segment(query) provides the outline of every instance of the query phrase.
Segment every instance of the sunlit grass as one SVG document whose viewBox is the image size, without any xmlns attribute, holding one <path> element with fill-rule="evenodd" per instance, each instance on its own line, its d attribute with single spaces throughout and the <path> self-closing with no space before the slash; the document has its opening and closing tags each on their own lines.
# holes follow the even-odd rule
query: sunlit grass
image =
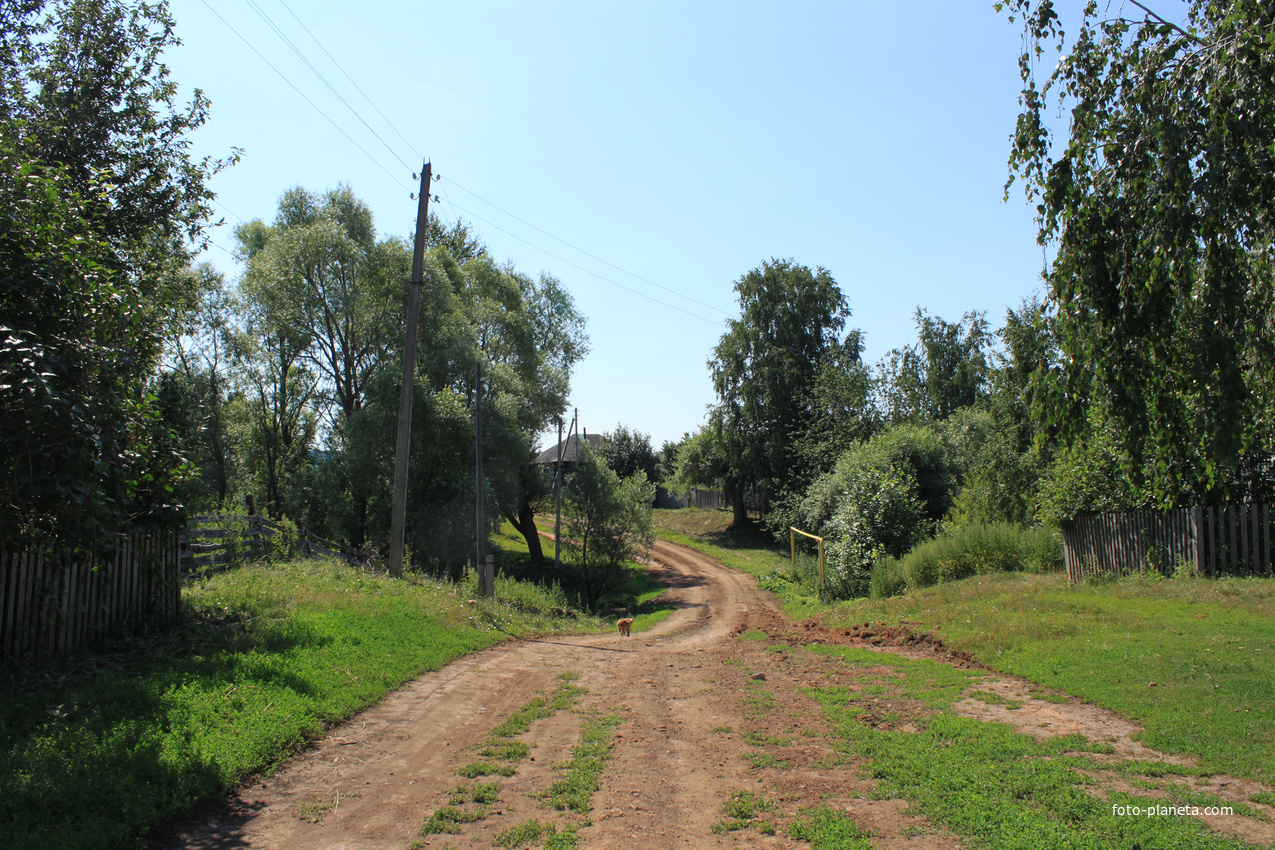
<svg viewBox="0 0 1275 850">
<path fill-rule="evenodd" d="M 1006 725 L 956 716 L 946 709 L 960 688 L 946 690 L 934 677 L 969 680 L 977 671 L 954 671 L 940 675 L 936 662 L 895 657 L 883 661 L 879 653 L 837 647 L 824 650 L 867 672 L 890 667 L 892 675 L 875 676 L 894 700 L 924 698 L 929 706 L 914 713 L 908 730 L 882 728 L 863 712 L 862 704 L 844 687 L 816 687 L 809 692 L 820 702 L 837 738 L 863 762 L 877 784 L 876 795 L 909 800 L 909 810 L 924 814 L 974 846 L 1006 848 L 1107 848 L 1111 847 L 1212 848 L 1235 850 L 1248 846 L 1241 841 L 1211 833 L 1206 822 L 1187 816 L 1133 817 L 1117 814 L 1112 805 L 1148 807 L 1154 800 L 1095 785 L 1094 775 L 1115 771 L 1114 766 L 1093 761 L 1089 754 L 1102 752 L 1105 747 L 1075 735 L 1039 741 Z M 1164 788 L 1172 804 L 1219 805 L 1216 797 L 1188 789 Z M 1153 771 L 1163 763 L 1125 762 L 1133 772 Z"/>
<path fill-rule="evenodd" d="M 1061 575 L 992 574 L 941 585 L 892 599 L 841 603 L 823 621 L 833 627 L 875 620 L 914 623 L 917 630 L 936 629 L 950 646 L 971 652 L 992 667 L 1097 703 L 1138 721 L 1147 728 L 1143 743 L 1169 752 L 1197 755 L 1208 768 L 1268 781 L 1275 778 L 1275 581 L 1268 579 L 1128 579 L 1096 585 L 1069 585 Z"/>
<path fill-rule="evenodd" d="M 893 598 L 824 604 L 785 584 L 776 588 L 788 614 L 797 618 L 822 615 L 824 624 L 834 628 L 874 621 L 909 624 L 916 631 L 936 630 L 950 647 L 972 653 L 989 666 L 1109 708 L 1146 726 L 1143 744 L 1168 752 L 1198 756 L 1206 767 L 1269 782 L 1275 777 L 1275 579 L 1126 579 L 1095 584 L 1070 585 L 1063 574 L 995 573 L 942 584 Z M 762 539 L 730 543 L 729 513 L 688 510 L 655 512 L 661 537 L 684 543 L 741 570 L 764 577 L 787 561 Z"/>
</svg>

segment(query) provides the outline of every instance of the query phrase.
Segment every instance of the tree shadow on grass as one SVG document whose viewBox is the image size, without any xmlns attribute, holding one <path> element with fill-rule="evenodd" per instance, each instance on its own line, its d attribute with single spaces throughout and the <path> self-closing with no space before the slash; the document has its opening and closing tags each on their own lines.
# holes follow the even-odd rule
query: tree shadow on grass
<svg viewBox="0 0 1275 850">
<path fill-rule="evenodd" d="M 217 724 L 235 725 L 238 696 L 264 690 L 313 696 L 311 685 L 287 670 L 288 659 L 300 648 L 332 642 L 312 629 L 294 622 L 285 630 L 264 629 L 252 635 L 247 612 L 222 611 L 215 614 L 187 608 L 182 624 L 171 630 L 126 638 L 74 657 L 10 673 L 0 685 L 0 788 L 0 846 L 7 850 L 132 846 L 152 825 L 183 812 L 202 799 L 225 792 L 237 779 L 205 732 L 215 733 Z"/>
</svg>

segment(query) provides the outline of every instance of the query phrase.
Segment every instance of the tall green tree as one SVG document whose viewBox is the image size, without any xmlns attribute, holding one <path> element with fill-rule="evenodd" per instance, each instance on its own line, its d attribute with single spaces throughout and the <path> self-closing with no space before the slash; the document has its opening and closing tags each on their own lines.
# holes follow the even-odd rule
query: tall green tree
<svg viewBox="0 0 1275 850">
<path fill-rule="evenodd" d="M 808 427 L 813 413 L 805 401 L 821 361 L 841 344 L 841 331 L 850 312 L 842 292 L 827 269 L 806 267 L 789 260 L 771 260 L 741 277 L 734 286 L 740 302 L 741 317 L 730 321 L 709 362 L 718 402 L 711 419 L 718 445 L 729 464 L 722 483 L 733 506 L 735 524 L 746 525 L 745 492 L 751 488 L 763 503 L 785 491 L 800 460 L 792 439 Z"/>
<path fill-rule="evenodd" d="M 961 408 L 972 406 L 986 397 L 989 368 L 988 359 L 992 338 L 984 315 L 975 311 L 967 312 L 960 322 L 955 323 L 931 316 L 918 306 L 914 317 L 919 339 L 914 345 L 890 351 L 879 367 L 879 405 L 890 422 L 943 420 Z"/>
<path fill-rule="evenodd" d="M 1261 0 L 1190 0 L 1180 21 L 1168 20 L 1142 3 L 1108 6 L 1086 3 L 1070 43 L 1052 0 L 1014 0 L 995 4 L 1024 26 L 1021 107 L 1009 160 L 1011 181 L 1020 180 L 1037 208 L 1040 242 L 1056 249 L 1047 277 L 1062 356 L 1038 395 L 1040 416 L 1070 442 L 1082 439 L 1095 421 L 1111 421 L 1133 475 L 1157 503 L 1271 495 L 1271 454 L 1275 449 L 1275 351 L 1272 252 L 1275 236 L 1275 77 L 1275 7 Z M 1059 140 L 1049 119 L 1055 108 L 1068 112 L 1067 130 Z M 1046 51 L 1063 53 L 1051 72 L 1039 71 Z"/>
<path fill-rule="evenodd" d="M 0 140 L 0 359 L 4 481 L 0 488 L 0 533 L 91 537 L 113 532 L 129 520 L 176 516 L 170 491 L 183 464 L 148 386 L 159 361 L 161 340 L 185 294 L 174 289 L 190 279 L 172 272 L 185 266 L 202 236 L 212 194 L 206 181 L 223 163 L 191 160 L 186 135 L 205 121 L 207 103 L 198 91 L 187 106 L 177 104 L 176 88 L 160 58 L 177 41 L 165 6 L 90 0 L 0 3 Z"/>
<path fill-rule="evenodd" d="M 618 424 L 614 431 L 604 433 L 599 450 L 605 463 L 622 478 L 627 478 L 639 472 L 644 473 L 649 481 L 656 482 L 657 472 L 657 456 L 651 444 L 649 435 Z"/>
<path fill-rule="evenodd" d="M 229 404 L 232 387 L 231 372 L 235 343 L 233 294 L 226 287 L 224 275 L 205 262 L 178 272 L 190 280 L 177 288 L 187 294 L 187 306 L 170 325 L 164 347 L 164 361 L 155 392 L 160 399 L 163 421 L 171 428 L 192 468 L 192 475 L 181 488 L 184 505 L 195 510 L 212 511 L 226 503 L 232 484 L 232 442 Z"/>
<path fill-rule="evenodd" d="M 364 470 L 348 463 L 358 456 L 348 451 L 351 421 L 364 406 L 373 374 L 396 363 L 402 339 L 404 284 L 409 275 L 410 257 L 407 245 L 399 238 L 377 239 L 372 210 L 345 185 L 321 194 L 295 187 L 282 196 L 274 223 L 268 226 L 259 220 L 242 225 L 236 231 L 246 266 L 242 288 L 261 306 L 292 325 L 285 333 L 303 343 L 296 366 L 316 378 L 312 405 L 325 427 L 330 448 L 340 459 L 343 498 L 338 502 L 350 514 L 340 529 L 358 546 L 366 537 L 369 493 Z M 269 373 L 281 378 L 280 362 L 273 362 Z M 276 347 L 269 357 L 276 358 L 282 351 Z M 276 390 L 287 386 L 275 381 Z M 277 433 L 258 429 L 257 434 Z M 274 458 L 274 451 L 262 455 Z"/>
<path fill-rule="evenodd" d="M 829 471 L 846 451 L 880 431 L 881 417 L 874 400 L 871 370 L 862 360 L 863 336 L 859 330 L 853 330 L 819 362 L 813 381 L 808 390 L 809 424 L 805 430 L 794 435 L 795 446 L 801 460 L 799 465 L 811 478 Z M 809 482 L 797 482 L 798 487 Z"/>
</svg>

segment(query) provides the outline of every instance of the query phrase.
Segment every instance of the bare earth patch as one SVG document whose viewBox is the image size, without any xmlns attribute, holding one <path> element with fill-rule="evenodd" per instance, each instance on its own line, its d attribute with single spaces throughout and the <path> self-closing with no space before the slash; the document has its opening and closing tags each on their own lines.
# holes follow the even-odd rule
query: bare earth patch
<svg viewBox="0 0 1275 850">
<path fill-rule="evenodd" d="M 873 799 L 874 785 L 860 763 L 838 751 L 807 688 L 844 680 L 844 664 L 797 648 L 808 643 L 844 644 L 938 660 L 966 669 L 984 669 L 977 661 L 905 626 L 829 630 L 812 621 L 788 623 L 752 579 L 682 546 L 658 541 L 651 559 L 678 610 L 650 632 L 506 642 L 419 678 L 345 724 L 267 777 L 242 788 L 231 800 L 204 808 L 155 832 L 149 846 L 155 850 L 174 848 L 321 848 L 355 850 L 492 847 L 497 835 L 530 820 L 578 830 L 581 848 L 629 848 L 637 842 L 662 848 L 809 847 L 789 836 L 787 826 L 801 809 L 824 805 L 847 812 L 880 848 L 958 848 L 956 837 L 908 810 L 904 801 Z M 1180 762 L 1136 744 L 1137 726 L 1088 704 L 1037 700 L 1024 682 L 989 673 L 975 685 L 992 699 L 963 698 L 954 709 L 985 720 L 1004 721 L 1036 737 L 1079 733 L 1092 740 L 1111 743 L 1119 757 Z M 562 673 L 579 674 L 576 684 L 588 690 L 570 708 L 538 721 L 516 739 L 530 746 L 511 776 L 461 777 L 456 771 L 482 758 L 476 753 L 498 723 L 538 694 L 552 693 Z M 556 778 L 580 740 L 582 722 L 619 712 L 611 756 L 588 815 L 548 810 L 537 798 Z M 477 782 L 497 784 L 499 801 L 461 807 L 484 815 L 453 834 L 420 835 L 421 828 L 459 786 Z M 724 829 L 723 803 L 742 790 L 764 800 L 768 807 L 736 830 Z M 1254 841 L 1275 841 L 1271 822 L 1236 816 L 1244 827 L 1207 820 L 1209 826 Z M 865 711 L 906 732 L 913 706 L 884 698 L 879 706 L 865 699 Z M 1208 792 L 1238 801 L 1264 787 L 1213 776 Z M 739 637 L 757 630 L 766 633 L 763 641 Z M 873 675 L 895 675 L 885 665 Z"/>
</svg>

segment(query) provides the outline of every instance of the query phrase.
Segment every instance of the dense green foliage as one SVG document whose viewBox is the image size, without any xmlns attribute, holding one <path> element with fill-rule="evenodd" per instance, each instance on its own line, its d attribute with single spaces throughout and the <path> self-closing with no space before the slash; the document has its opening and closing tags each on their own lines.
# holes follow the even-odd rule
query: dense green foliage
<svg viewBox="0 0 1275 850">
<path fill-rule="evenodd" d="M 958 410 L 975 405 L 986 397 L 989 368 L 987 354 L 992 339 L 984 315 L 975 312 L 967 313 L 961 323 L 949 323 L 938 317 L 932 317 L 918 307 L 914 317 L 918 332 L 918 342 L 911 346 L 892 350 L 880 365 L 877 385 L 880 398 L 878 403 L 884 417 L 892 422 L 945 419 Z"/>
<path fill-rule="evenodd" d="M 658 458 L 651 444 L 649 435 L 618 424 L 615 430 L 603 434 L 599 451 L 606 465 L 621 478 L 627 478 L 642 471 L 650 482 L 658 481 Z"/>
<path fill-rule="evenodd" d="M 870 596 L 885 597 L 971 576 L 999 572 L 1029 571 L 1034 572 L 1061 571 L 1063 564 L 1061 539 L 1056 531 L 1040 526 L 1026 531 L 1010 523 L 974 523 L 918 544 L 900 558 L 880 558 L 871 567 Z"/>
<path fill-rule="evenodd" d="M 639 559 L 650 545 L 653 538 L 652 513 L 655 485 L 636 475 L 622 479 L 608 467 L 599 455 L 582 444 L 578 460 L 567 478 L 563 491 L 563 546 L 572 569 L 577 572 L 585 600 L 590 608 L 595 608 L 603 597 L 626 577 L 627 563 Z"/>
<path fill-rule="evenodd" d="M 783 537 L 789 525 L 827 538 L 828 591 L 835 596 L 865 596 L 873 563 L 884 555 L 899 557 L 934 530 L 951 504 L 956 482 L 943 442 L 934 430 L 907 423 L 890 429 L 845 452 L 833 470 L 817 479 L 793 508 L 783 511 L 776 521 Z"/>
<path fill-rule="evenodd" d="M 195 270 L 196 292 L 179 332 L 169 339 L 168 367 L 161 377 L 165 414 L 194 464 L 194 476 L 180 495 L 196 510 L 241 510 L 245 496 L 255 496 L 258 510 L 294 519 L 323 536 L 383 549 L 387 541 L 400 388 L 408 261 L 408 245 L 397 237 L 379 238 L 368 206 L 344 186 L 319 194 L 295 187 L 284 194 L 272 225 L 254 219 L 235 230 L 247 271 L 230 292 L 210 270 Z M 582 317 L 562 284 L 545 274 L 535 279 L 494 263 L 480 242 L 460 223 L 449 229 L 431 219 L 425 260 L 410 459 L 408 546 L 417 567 L 458 572 L 475 550 L 475 398 L 482 406 L 485 511 L 508 518 L 540 555 L 533 507 L 549 488 L 532 461 L 535 438 L 565 407 L 571 369 L 587 349 Z"/>
<path fill-rule="evenodd" d="M 709 362 L 718 401 L 710 421 L 722 471 L 721 480 L 733 504 L 737 521 L 744 522 L 744 495 L 749 490 L 764 504 L 786 491 L 799 457 L 790 435 L 802 432 L 813 418 L 807 401 L 820 361 L 842 347 L 840 334 L 850 311 L 838 286 L 827 269 L 811 269 L 788 260 L 769 260 L 734 283 L 741 310 L 740 319 L 730 321 Z"/>
<path fill-rule="evenodd" d="M 1040 243 L 1056 249 L 1048 277 L 1052 321 L 1063 356 L 1038 377 L 1038 412 L 1049 427 L 1073 445 L 1110 420 L 1124 472 L 1138 493 L 1163 506 L 1209 500 L 1271 498 L 1275 424 L 1271 417 L 1275 351 L 1271 344 L 1275 188 L 1275 52 L 1271 48 L 1275 7 L 1259 0 L 1190 0 L 1180 25 L 1149 11 L 1087 3 L 1068 45 L 1063 21 L 1051 0 L 1015 0 L 995 4 L 1024 25 L 1021 108 L 1010 159 L 1011 181 L 1018 177 L 1037 206 Z M 1037 75 L 1043 55 L 1054 47 L 1064 55 L 1046 79 Z M 1058 108 L 1070 115 L 1064 139 L 1056 140 L 1049 114 Z"/>
<path fill-rule="evenodd" d="M 197 89 L 191 102 L 181 106 L 160 55 L 177 41 L 165 6 L 101 1 L 11 2 L 0 4 L 0 280 L 0 460 L 0 535 L 60 536 L 83 544 L 134 519 L 173 520 L 177 507 L 169 493 L 182 461 L 158 415 L 159 405 L 148 385 L 158 361 L 161 339 L 186 297 L 189 278 L 179 274 L 202 235 L 211 196 L 205 181 L 224 163 L 190 160 L 185 135 L 206 120 L 207 103 Z"/>
</svg>

